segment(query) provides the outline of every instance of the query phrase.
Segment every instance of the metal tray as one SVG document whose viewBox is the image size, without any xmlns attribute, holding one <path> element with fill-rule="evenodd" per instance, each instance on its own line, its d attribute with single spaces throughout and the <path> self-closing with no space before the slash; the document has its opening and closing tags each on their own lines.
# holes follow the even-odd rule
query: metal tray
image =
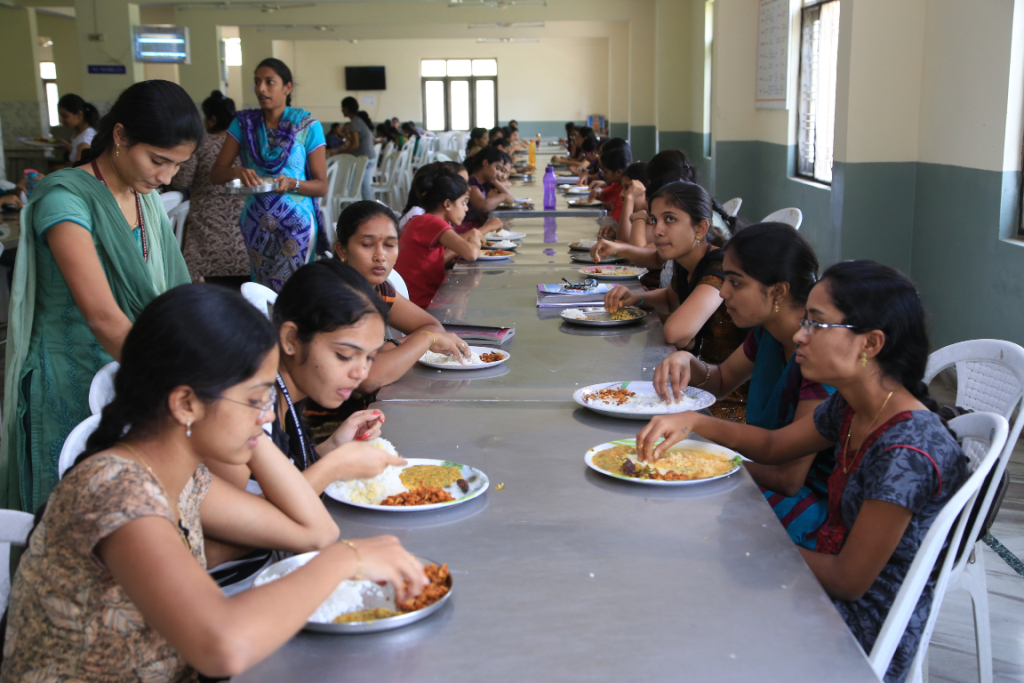
<svg viewBox="0 0 1024 683">
<path fill-rule="evenodd" d="M 253 194 L 259 194 L 273 192 L 277 186 L 277 181 L 253 187 L 245 187 L 240 179 L 234 179 L 224 185 L 228 194 L 242 195 Z M 267 180 L 265 177 L 263 180 Z"/>
<path fill-rule="evenodd" d="M 527 182 L 536 180 L 534 174 L 527 174 L 515 173 L 508 176 L 510 180 L 515 180 Z"/>
<path fill-rule="evenodd" d="M 626 307 L 622 309 L 638 314 L 639 316 L 625 320 L 614 320 L 610 319 L 610 315 L 603 306 L 582 306 L 563 310 L 560 317 L 566 322 L 583 326 L 602 327 L 620 326 L 634 324 L 643 320 L 646 316 L 647 312 L 637 307 Z M 565 315 L 568 310 L 577 310 L 594 319 L 590 320 L 574 319 Z"/>
<path fill-rule="evenodd" d="M 438 601 L 422 609 L 393 617 L 367 622 L 343 623 L 329 623 L 307 622 L 304 629 L 310 631 L 339 634 L 359 634 L 372 633 L 397 629 L 424 619 L 442 608 L 453 592 L 452 580 L 449 575 L 449 592 Z M 261 577 L 274 574 L 282 575 L 293 569 L 301 566 L 317 555 L 318 550 L 292 557 L 265 568 L 255 578 L 254 585 L 262 585 Z M 383 597 L 373 595 L 364 597 L 364 609 L 374 609 L 380 607 L 395 609 L 393 586 L 389 583 L 382 587 Z M 425 558 L 417 557 L 419 561 L 425 565 L 438 563 Z"/>
<path fill-rule="evenodd" d="M 626 262 L 626 258 L 617 255 L 604 257 L 599 263 L 595 263 L 589 255 L 589 252 L 584 252 L 580 250 L 575 251 L 571 250 L 569 255 L 571 260 L 578 263 L 585 263 L 595 265 L 613 264 Z"/>
</svg>

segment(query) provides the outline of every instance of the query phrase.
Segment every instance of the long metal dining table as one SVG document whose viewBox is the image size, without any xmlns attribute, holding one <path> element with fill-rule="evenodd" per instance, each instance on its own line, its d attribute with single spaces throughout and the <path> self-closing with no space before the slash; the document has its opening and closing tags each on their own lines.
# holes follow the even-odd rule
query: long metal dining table
<svg viewBox="0 0 1024 683">
<path fill-rule="evenodd" d="M 404 456 L 449 460 L 472 465 L 489 475 L 490 490 L 469 502 L 442 510 L 416 513 L 377 512 L 325 500 L 346 538 L 395 534 L 412 553 L 449 566 L 453 579 L 452 597 L 438 613 L 403 629 L 367 635 L 298 634 L 271 656 L 234 680 L 243 683 L 347 681 L 352 683 L 435 682 L 750 681 L 754 680 L 878 682 L 861 649 L 745 469 L 725 479 L 686 486 L 648 486 L 609 478 L 587 468 L 583 454 L 594 445 L 633 436 L 644 423 L 601 416 L 577 405 L 570 397 L 578 386 L 606 381 L 651 379 L 655 365 L 670 352 L 655 314 L 625 327 L 581 328 L 562 323 L 557 310 L 536 308 L 536 285 L 582 277 L 567 257 L 567 242 L 595 237 L 594 219 L 558 218 L 557 225 L 518 218 L 511 229 L 528 233 L 512 262 L 456 265 L 429 310 L 442 321 L 515 327 L 515 336 L 502 347 L 512 357 L 499 368 L 465 371 L 416 367 L 380 392 L 375 406 L 387 415 L 383 433 Z M 527 197 L 534 187 L 516 189 Z"/>
</svg>

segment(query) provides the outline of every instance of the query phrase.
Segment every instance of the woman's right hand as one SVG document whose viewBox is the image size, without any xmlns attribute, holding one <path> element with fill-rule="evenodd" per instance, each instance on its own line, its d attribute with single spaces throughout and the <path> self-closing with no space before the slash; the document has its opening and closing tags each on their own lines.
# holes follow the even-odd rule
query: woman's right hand
<svg viewBox="0 0 1024 683">
<path fill-rule="evenodd" d="M 596 244 L 591 248 L 590 255 L 594 262 L 598 263 L 605 258 L 617 252 L 619 244 L 609 239 L 604 238 L 600 238 Z"/>
<path fill-rule="evenodd" d="M 604 302 L 605 308 L 609 313 L 614 313 L 623 308 L 634 305 L 639 302 L 642 295 L 636 293 L 621 285 L 616 285 L 613 289 L 606 294 Z"/>
<path fill-rule="evenodd" d="M 495 216 L 488 219 L 478 230 L 484 235 L 499 231 L 504 228 L 504 224 L 500 217 Z"/>
<path fill-rule="evenodd" d="M 657 394 L 664 402 L 677 402 L 683 399 L 685 389 L 689 384 L 691 378 L 690 363 L 693 357 L 688 351 L 677 351 L 669 356 L 658 365 L 654 374 L 653 386 Z"/>
<path fill-rule="evenodd" d="M 430 583 L 424 572 L 422 564 L 411 554 L 403 548 L 399 540 L 393 536 L 381 536 L 351 541 L 356 547 L 361 564 L 360 573 L 363 579 L 381 583 L 391 583 L 395 590 L 395 602 L 400 603 L 415 597 Z"/>
<path fill-rule="evenodd" d="M 435 341 L 430 351 L 452 356 L 458 359 L 461 364 L 465 365 L 465 361 L 471 357 L 471 352 L 467 343 L 455 334 L 444 332 L 434 332 Z"/>
<path fill-rule="evenodd" d="M 258 173 L 252 169 L 241 167 L 237 167 L 233 169 L 235 178 L 239 179 L 245 187 L 256 187 L 263 184 Z"/>
<path fill-rule="evenodd" d="M 378 476 L 390 465 L 403 466 L 407 464 L 406 460 L 361 441 L 349 441 L 336 448 L 325 455 L 323 459 L 332 461 L 332 475 L 336 481 L 349 481 L 361 479 L 368 479 Z"/>
</svg>

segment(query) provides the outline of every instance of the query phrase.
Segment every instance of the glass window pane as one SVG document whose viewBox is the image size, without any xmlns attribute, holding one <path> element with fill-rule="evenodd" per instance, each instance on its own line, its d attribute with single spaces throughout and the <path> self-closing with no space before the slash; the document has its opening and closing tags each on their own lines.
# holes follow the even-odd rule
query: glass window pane
<svg viewBox="0 0 1024 683">
<path fill-rule="evenodd" d="M 472 73 L 471 60 L 447 60 L 447 75 L 450 77 L 461 77 L 470 76 Z"/>
<path fill-rule="evenodd" d="M 437 131 L 445 131 L 444 81 L 435 80 L 425 82 L 425 126 L 428 130 Z"/>
<path fill-rule="evenodd" d="M 495 59 L 474 59 L 472 62 L 472 72 L 474 76 L 497 76 L 497 63 Z"/>
<path fill-rule="evenodd" d="M 421 60 L 421 76 L 426 77 L 444 77 L 446 74 L 446 65 L 445 60 Z"/>
<path fill-rule="evenodd" d="M 494 87 L 495 81 L 491 80 L 478 80 L 475 85 L 476 89 L 475 95 L 476 101 L 476 126 L 489 129 L 495 127 L 495 106 Z"/>
<path fill-rule="evenodd" d="M 47 80 L 53 80 L 57 78 L 56 73 L 55 62 L 40 62 L 40 74 L 42 79 Z"/>
<path fill-rule="evenodd" d="M 59 93 L 58 92 L 57 84 L 52 82 L 45 83 L 45 90 L 47 101 L 47 105 L 49 121 L 49 126 L 54 127 L 60 125 L 58 110 Z"/>
<path fill-rule="evenodd" d="M 465 80 L 450 81 L 451 88 L 450 95 L 450 105 L 451 127 L 454 130 L 466 131 L 470 129 L 470 109 L 469 82 Z"/>
<path fill-rule="evenodd" d="M 227 38 L 225 41 L 225 61 L 227 66 L 242 66 L 242 61 L 241 38 Z"/>
</svg>

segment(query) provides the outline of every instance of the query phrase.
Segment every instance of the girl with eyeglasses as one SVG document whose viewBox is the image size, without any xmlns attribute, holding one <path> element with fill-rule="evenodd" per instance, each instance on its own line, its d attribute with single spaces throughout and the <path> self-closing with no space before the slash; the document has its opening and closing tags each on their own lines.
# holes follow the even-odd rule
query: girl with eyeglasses
<svg viewBox="0 0 1024 683">
<path fill-rule="evenodd" d="M 894 269 L 871 261 L 847 261 L 831 266 L 808 294 L 805 316 L 792 340 L 799 346 L 795 356 L 805 379 L 836 387 L 836 392 L 809 414 L 777 430 L 720 421 L 692 412 L 654 418 L 637 436 L 637 446 L 642 458 L 655 458 L 692 432 L 737 451 L 760 465 L 785 465 L 831 447 L 837 460 L 828 482 L 828 516 L 817 533 L 815 550 L 800 548 L 800 552 L 865 650 L 870 651 L 921 543 L 938 513 L 967 478 L 966 457 L 935 411 L 937 407 L 922 380 L 929 354 L 924 309 L 912 281 Z M 885 677 L 887 683 L 904 681 L 920 642 L 935 587 L 929 579 Z"/>
<path fill-rule="evenodd" d="M 654 388 L 664 400 L 680 399 L 687 385 L 699 386 L 721 399 L 749 380 L 749 389 L 744 412 L 746 424 L 775 430 L 812 413 L 835 389 L 804 378 L 796 358 L 797 345 L 794 339 L 804 313 L 808 295 L 817 280 L 818 262 L 811 245 L 796 229 L 781 223 L 764 223 L 746 228 L 726 244 L 723 265 L 725 279 L 720 294 L 729 316 L 738 327 L 750 330 L 741 346 L 720 364 L 710 364 L 686 351 L 675 352 L 659 365 L 654 376 Z M 836 462 L 831 447 L 782 466 L 747 463 L 747 469 L 795 543 L 814 550 L 817 531 L 827 516 L 827 482 Z"/>
<path fill-rule="evenodd" d="M 122 345 L 114 398 L 106 407 L 84 453 L 55 488 L 31 535 L 12 583 L 0 681 L 71 680 L 93 683 L 134 680 L 195 681 L 198 672 L 213 677 L 233 676 L 253 666 L 290 639 L 343 580 L 354 577 L 391 582 L 401 594 L 417 594 L 427 584 L 421 564 L 391 536 L 338 542 L 338 527 L 299 472 L 271 445 L 261 426 L 274 415 L 264 409 L 278 370 L 277 336 L 270 322 L 235 291 L 203 284 L 177 287 L 159 296 L 140 313 Z M 205 571 L 233 544 L 275 548 L 297 553 L 319 549 L 319 555 L 285 578 L 228 599 Z M 211 473 L 210 468 L 245 464 L 264 481 L 263 498 L 241 491 Z"/>
</svg>

